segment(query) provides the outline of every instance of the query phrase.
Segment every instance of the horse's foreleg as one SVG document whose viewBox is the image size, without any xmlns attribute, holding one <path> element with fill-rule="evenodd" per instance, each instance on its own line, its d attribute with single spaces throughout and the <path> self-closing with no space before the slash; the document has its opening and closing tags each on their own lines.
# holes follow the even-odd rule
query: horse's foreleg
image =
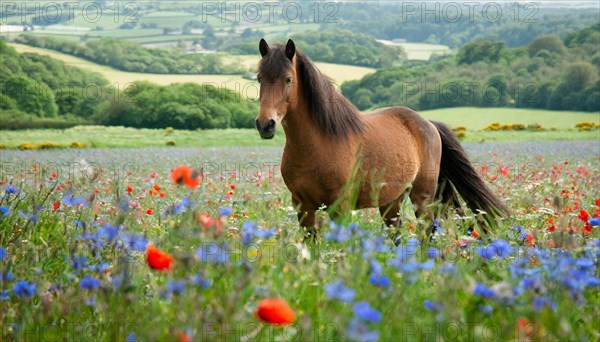
<svg viewBox="0 0 600 342">
<path fill-rule="evenodd" d="M 294 206 L 298 211 L 297 215 L 299 224 L 304 233 L 304 239 L 306 240 L 310 239 L 315 240 L 317 236 L 317 230 L 315 226 L 315 220 L 316 210 L 309 208 L 302 202 L 298 196 L 294 195 L 292 197 L 292 202 Z"/>
<path fill-rule="evenodd" d="M 316 240 L 317 236 L 317 230 L 315 224 L 315 218 L 316 210 L 303 210 L 301 209 L 298 213 L 298 219 L 300 226 L 304 232 L 304 240 Z"/>
</svg>

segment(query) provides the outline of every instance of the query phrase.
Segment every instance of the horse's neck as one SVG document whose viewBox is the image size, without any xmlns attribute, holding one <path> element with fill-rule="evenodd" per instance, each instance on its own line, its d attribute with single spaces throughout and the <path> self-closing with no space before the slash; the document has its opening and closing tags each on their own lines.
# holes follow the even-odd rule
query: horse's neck
<svg viewBox="0 0 600 342">
<path fill-rule="evenodd" d="M 305 101 L 300 101 L 298 105 L 294 108 L 286 115 L 285 122 L 283 126 L 286 137 L 286 153 L 292 153 L 300 155 L 312 155 L 325 148 L 332 143 L 320 130 L 316 123 L 312 120 Z"/>
</svg>

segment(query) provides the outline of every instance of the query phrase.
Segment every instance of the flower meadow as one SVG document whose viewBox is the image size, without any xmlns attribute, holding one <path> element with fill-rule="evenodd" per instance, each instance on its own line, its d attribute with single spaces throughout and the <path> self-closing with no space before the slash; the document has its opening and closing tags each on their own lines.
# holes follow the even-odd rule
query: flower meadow
<svg viewBox="0 0 600 342">
<path fill-rule="evenodd" d="M 218 341 L 343 341 L 454 340 L 458 341 L 541 340 L 598 340 L 600 336 L 600 280 L 599 276 L 600 238 L 600 146 L 597 141 L 467 145 L 475 166 L 513 213 L 488 235 L 475 225 L 475 213 L 438 215 L 432 239 L 422 239 L 422 224 L 412 213 L 409 202 L 404 203 L 404 218 L 395 244 L 376 210 L 353 211 L 334 224 L 324 212 L 319 213 L 319 240 L 303 242 L 290 196 L 279 173 L 280 148 L 234 148 L 200 149 L 186 148 L 96 149 L 36 151 L 3 151 L 0 190 L 0 313 L 3 340 Z"/>
</svg>

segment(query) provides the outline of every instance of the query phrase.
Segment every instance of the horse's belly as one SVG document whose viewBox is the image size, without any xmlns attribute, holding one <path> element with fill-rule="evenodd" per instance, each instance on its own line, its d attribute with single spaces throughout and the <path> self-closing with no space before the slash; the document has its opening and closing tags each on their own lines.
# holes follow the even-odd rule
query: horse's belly
<svg viewBox="0 0 600 342">
<path fill-rule="evenodd" d="M 290 165 L 282 165 L 281 173 L 287 187 L 293 195 L 299 198 L 305 205 L 318 207 L 322 205 L 330 205 L 338 199 L 346 182 L 347 178 L 342 175 L 339 168 L 333 165 L 317 167 L 318 166 L 306 167 L 302 167 Z"/>
</svg>

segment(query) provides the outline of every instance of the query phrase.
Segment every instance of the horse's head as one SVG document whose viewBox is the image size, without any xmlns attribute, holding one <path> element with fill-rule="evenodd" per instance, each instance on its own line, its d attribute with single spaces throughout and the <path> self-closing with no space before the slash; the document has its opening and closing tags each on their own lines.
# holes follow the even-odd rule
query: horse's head
<svg viewBox="0 0 600 342">
<path fill-rule="evenodd" d="M 296 52 L 295 45 L 292 40 L 288 40 L 287 45 L 277 45 L 271 48 L 263 38 L 259 44 L 259 48 L 262 58 L 259 64 L 257 78 L 260 84 L 260 109 L 255 123 L 260 135 L 264 139 L 270 139 L 274 137 L 277 126 L 284 118 L 297 99 L 298 85 L 298 77 L 295 66 L 295 58 Z"/>
</svg>

